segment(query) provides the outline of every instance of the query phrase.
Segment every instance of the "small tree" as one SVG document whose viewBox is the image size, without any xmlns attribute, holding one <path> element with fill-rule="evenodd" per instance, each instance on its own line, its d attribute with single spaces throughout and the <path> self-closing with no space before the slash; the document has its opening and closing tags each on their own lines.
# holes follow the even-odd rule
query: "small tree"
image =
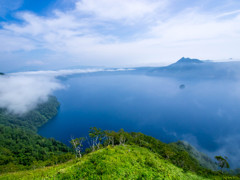
<svg viewBox="0 0 240 180">
<path fill-rule="evenodd" d="M 92 141 L 91 145 L 92 143 L 91 147 L 92 145 L 92 151 L 95 151 L 95 147 L 97 147 L 97 149 L 99 149 L 101 144 L 104 139 L 105 135 L 104 130 L 103 132 L 100 128 L 92 127 L 91 126 L 89 133 L 89 137 L 90 137 Z"/>
<path fill-rule="evenodd" d="M 223 168 L 230 168 L 229 163 L 227 161 L 228 158 L 225 156 L 224 158 L 221 156 L 215 156 L 216 161 L 217 159 L 217 164 L 220 168 L 222 173 L 223 173 Z"/>
<path fill-rule="evenodd" d="M 124 133 L 126 132 L 122 129 L 120 129 L 119 132 L 119 143 L 120 145 L 124 145 L 127 139 L 127 133 Z"/>
<path fill-rule="evenodd" d="M 77 138 L 73 139 L 72 137 L 72 140 L 70 142 L 75 150 L 76 155 L 76 159 L 79 155 L 80 159 L 82 157 L 81 150 L 81 149 L 83 145 L 84 140 L 85 142 L 85 138 L 83 137 L 79 137 L 81 138 Z"/>
<path fill-rule="evenodd" d="M 105 145 L 107 145 L 107 146 L 111 144 L 113 147 L 115 143 L 114 140 L 115 138 L 117 133 L 113 131 L 104 130 L 106 131 L 104 131 L 105 137 Z"/>
</svg>

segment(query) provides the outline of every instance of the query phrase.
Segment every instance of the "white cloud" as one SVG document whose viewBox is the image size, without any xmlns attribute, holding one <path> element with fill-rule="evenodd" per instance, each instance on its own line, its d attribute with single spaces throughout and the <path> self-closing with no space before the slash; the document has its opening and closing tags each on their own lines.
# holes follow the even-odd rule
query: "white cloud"
<svg viewBox="0 0 240 180">
<path fill-rule="evenodd" d="M 119 20 L 134 21 L 135 19 L 144 18 L 150 14 L 152 14 L 159 8 L 164 9 L 162 8 L 166 7 L 167 1 L 165 0 L 152 1 L 146 0 L 120 0 L 122 1 L 116 0 L 84 0 L 77 2 L 77 8 L 76 8 L 79 12 L 83 12 L 94 16 L 100 19 L 109 20 Z"/>
<path fill-rule="evenodd" d="M 26 54 L 31 53 L 35 50 L 46 50 L 56 54 L 65 54 L 58 60 L 75 63 L 78 62 L 82 64 L 108 65 L 112 66 L 125 65 L 132 65 L 152 63 L 168 64 L 183 56 L 215 60 L 232 58 L 239 59 L 240 33 L 240 21 L 239 10 L 232 10 L 221 12 L 214 11 L 206 13 L 197 8 L 181 8 L 177 13 L 169 14 L 174 5 L 174 1 L 138 0 L 133 0 L 129 1 L 125 0 L 120 1 L 110 0 L 84 0 L 77 1 L 74 9 L 65 12 L 55 11 L 51 17 L 44 17 L 28 12 L 22 12 L 18 14 L 18 17 L 23 20 L 23 24 L 15 23 L 5 23 L 0 31 L 0 41 L 6 43 L 1 43 L 0 53 L 9 52 L 13 54 L 19 50 L 24 51 Z M 50 58 L 46 58 L 45 54 L 38 55 L 38 61 L 51 61 Z"/>
<path fill-rule="evenodd" d="M 0 43 L 0 51 L 5 52 L 12 52 L 22 50 L 26 51 L 30 51 L 37 48 L 35 43 L 30 39 L 19 35 L 12 31 L 4 30 L 0 30 L 0 41 L 3 43 Z"/>
<path fill-rule="evenodd" d="M 240 38 L 240 25 L 239 21 L 240 19 L 240 15 L 230 19 L 223 19 L 217 18 L 213 16 L 199 14 L 199 13 L 194 11 L 177 16 L 171 19 L 167 22 L 159 22 L 157 26 L 153 27 L 151 33 L 154 37 L 158 37 L 165 41 L 167 40 L 170 42 L 180 42 L 178 41 L 186 42 L 193 41 L 191 42 L 202 40 L 212 40 L 229 38 L 230 39 L 234 37 Z"/>
<path fill-rule="evenodd" d="M 217 16 L 217 18 L 221 18 L 233 15 L 235 15 L 240 13 L 240 10 L 234 10 L 236 11 L 232 11 L 224 13 L 223 13 Z"/>
<path fill-rule="evenodd" d="M 55 90 L 63 88 L 63 86 L 57 82 L 57 80 L 53 78 L 38 76 L 39 77 L 23 76 L 3 76 L 1 77 L 0 78 L 0 107 L 2 108 L 6 108 L 11 112 L 15 113 L 20 114 L 24 113 L 31 109 L 35 108 L 38 103 L 45 102 L 47 99 L 49 94 L 50 94 Z"/>
<path fill-rule="evenodd" d="M 50 71 L 30 71 L 24 72 L 12 73 L 9 75 L 13 76 L 17 76 L 21 75 L 26 76 L 35 76 L 39 77 L 37 76 L 51 77 L 64 76 L 75 74 L 88 73 L 98 72 L 103 71 L 107 71 L 109 70 L 99 69 L 68 69 L 70 70 L 66 70 Z"/>
</svg>

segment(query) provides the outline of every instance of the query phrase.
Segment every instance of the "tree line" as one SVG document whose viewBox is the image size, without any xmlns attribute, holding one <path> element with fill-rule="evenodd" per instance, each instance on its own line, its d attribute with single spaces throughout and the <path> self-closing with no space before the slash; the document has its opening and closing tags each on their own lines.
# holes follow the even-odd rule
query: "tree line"
<svg viewBox="0 0 240 180">
<path fill-rule="evenodd" d="M 228 165 L 227 159 L 220 156 L 216 156 L 217 163 L 222 171 L 214 171 L 203 167 L 199 164 L 197 160 L 190 156 L 188 152 L 184 150 L 181 150 L 170 144 L 164 143 L 150 136 L 140 133 L 133 132 L 129 133 L 121 129 L 117 132 L 114 131 L 104 130 L 95 127 L 91 127 L 89 131 L 89 135 L 86 137 L 75 138 L 71 138 L 70 142 L 75 152 L 75 158 L 81 158 L 85 154 L 98 150 L 105 147 L 120 145 L 134 145 L 147 148 L 153 152 L 158 154 L 162 157 L 169 161 L 173 164 L 181 168 L 185 171 L 191 171 L 196 173 L 199 175 L 206 177 L 222 174 L 228 174 L 227 172 L 223 172 L 223 168 L 229 168 L 229 163 Z"/>
</svg>

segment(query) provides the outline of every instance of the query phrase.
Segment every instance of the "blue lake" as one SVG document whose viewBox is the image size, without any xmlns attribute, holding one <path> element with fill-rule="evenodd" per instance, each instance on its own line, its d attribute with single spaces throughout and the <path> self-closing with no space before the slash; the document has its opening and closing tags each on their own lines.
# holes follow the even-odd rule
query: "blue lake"
<svg viewBox="0 0 240 180">
<path fill-rule="evenodd" d="M 39 129 L 39 134 L 46 137 L 53 137 L 67 144 L 72 137 L 79 137 L 86 136 L 90 127 L 98 127 L 103 129 L 114 130 L 118 131 L 122 127 L 125 131 L 141 132 L 159 139 L 165 142 L 171 142 L 179 140 L 185 140 L 192 144 L 200 150 L 211 156 L 218 155 L 227 155 L 233 164 L 240 160 L 240 133 L 239 129 L 240 125 L 240 88 L 239 83 L 234 81 L 212 80 L 182 80 L 171 78 L 165 78 L 154 76 L 127 74 L 110 74 L 108 75 L 101 74 L 78 76 L 70 77 L 61 81 L 67 88 L 54 93 L 61 104 L 58 115 L 52 120 Z M 181 83 L 185 85 L 185 88 L 180 88 Z"/>
</svg>

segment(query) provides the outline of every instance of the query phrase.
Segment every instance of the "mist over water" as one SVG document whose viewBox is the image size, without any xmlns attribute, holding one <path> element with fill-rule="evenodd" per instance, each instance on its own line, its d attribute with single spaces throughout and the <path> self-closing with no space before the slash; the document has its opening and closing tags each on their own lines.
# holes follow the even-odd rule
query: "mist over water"
<svg viewBox="0 0 240 180">
<path fill-rule="evenodd" d="M 94 126 L 104 129 L 114 130 L 118 131 L 121 127 L 126 131 L 130 131 L 141 132 L 155 137 L 165 142 L 171 142 L 179 140 L 185 140 L 212 157 L 216 155 L 221 155 L 228 156 L 231 164 L 235 166 L 240 159 L 240 134 L 239 130 L 240 124 L 240 87 L 238 81 L 222 80 L 182 80 L 171 78 L 165 78 L 157 76 L 152 76 L 128 74 L 116 75 L 95 75 L 75 76 L 71 78 L 65 79 L 61 82 L 69 88 L 54 92 L 61 104 L 58 116 L 39 129 L 39 133 L 46 137 L 53 137 L 65 143 L 69 142 L 71 136 L 78 137 L 87 135 L 89 128 Z"/>
</svg>

